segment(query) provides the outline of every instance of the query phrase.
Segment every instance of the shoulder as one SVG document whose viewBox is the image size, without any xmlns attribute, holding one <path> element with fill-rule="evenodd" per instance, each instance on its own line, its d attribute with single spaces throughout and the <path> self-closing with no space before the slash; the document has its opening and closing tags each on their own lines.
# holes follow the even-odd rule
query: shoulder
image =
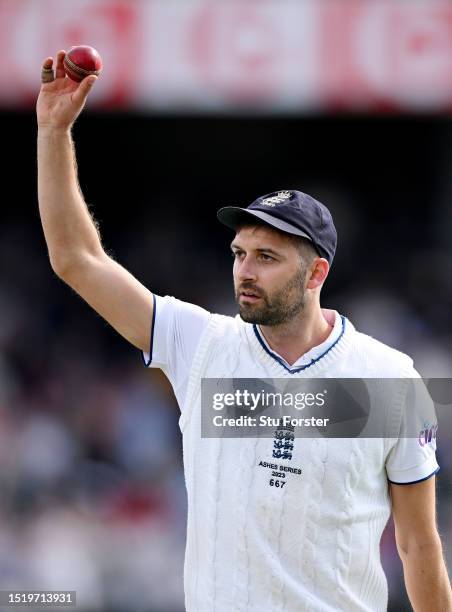
<svg viewBox="0 0 452 612">
<path fill-rule="evenodd" d="M 244 323 L 238 314 L 236 317 L 220 314 L 211 314 L 209 322 L 205 330 L 200 346 L 200 351 L 208 350 L 213 360 L 219 358 L 221 360 L 228 358 L 232 355 L 237 356 L 244 344 L 248 342 L 247 337 L 246 328 L 249 324 Z"/>
<path fill-rule="evenodd" d="M 355 334 L 355 342 L 362 355 L 364 355 L 370 367 L 375 370 L 376 375 L 382 377 L 396 377 L 413 376 L 414 371 L 412 358 L 406 354 L 366 334 L 356 331 Z"/>
<path fill-rule="evenodd" d="M 210 328 L 212 329 L 212 333 L 218 338 L 224 337 L 225 338 L 231 340 L 235 338 L 238 339 L 242 338 L 245 331 L 245 324 L 241 319 L 239 315 L 233 316 L 218 314 L 212 314 L 210 318 Z"/>
<path fill-rule="evenodd" d="M 155 307 L 159 315 L 160 314 L 180 314 L 188 316 L 194 316 L 207 318 L 210 313 L 205 309 L 197 305 L 181 300 L 169 295 L 162 296 L 154 294 L 155 302 Z"/>
<path fill-rule="evenodd" d="M 162 297 L 156 296 L 155 308 L 156 312 L 156 328 L 170 335 L 170 339 L 178 339 L 193 340 L 193 348 L 202 338 L 208 343 L 213 342 L 220 345 L 233 344 L 235 340 L 243 339 L 245 335 L 244 328 L 245 324 L 238 315 L 235 317 L 211 312 L 199 306 L 178 299 L 172 296 L 166 296 Z"/>
</svg>

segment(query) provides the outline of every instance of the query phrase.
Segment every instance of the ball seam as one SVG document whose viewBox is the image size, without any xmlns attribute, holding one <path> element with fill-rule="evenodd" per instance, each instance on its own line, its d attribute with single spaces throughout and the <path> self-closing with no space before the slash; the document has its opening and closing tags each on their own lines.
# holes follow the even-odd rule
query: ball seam
<svg viewBox="0 0 452 612">
<path fill-rule="evenodd" d="M 78 66 L 67 56 L 65 56 L 64 61 L 68 66 L 68 67 L 76 73 L 78 73 L 87 76 L 93 75 L 93 74 L 97 76 L 99 74 L 100 70 L 87 70 L 82 68 Z"/>
</svg>

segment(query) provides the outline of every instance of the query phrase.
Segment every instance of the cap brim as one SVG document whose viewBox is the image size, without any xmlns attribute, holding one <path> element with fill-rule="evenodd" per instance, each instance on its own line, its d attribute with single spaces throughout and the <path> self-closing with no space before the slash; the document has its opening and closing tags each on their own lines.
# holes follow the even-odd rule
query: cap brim
<svg viewBox="0 0 452 612">
<path fill-rule="evenodd" d="M 310 236 L 301 230 L 292 225 L 273 216 L 263 211 L 257 210 L 252 210 L 229 206 L 221 208 L 217 213 L 217 217 L 220 222 L 234 230 L 241 224 L 245 222 L 248 222 L 254 218 L 257 218 L 269 225 L 283 232 L 306 238 L 312 242 L 312 240 Z"/>
</svg>

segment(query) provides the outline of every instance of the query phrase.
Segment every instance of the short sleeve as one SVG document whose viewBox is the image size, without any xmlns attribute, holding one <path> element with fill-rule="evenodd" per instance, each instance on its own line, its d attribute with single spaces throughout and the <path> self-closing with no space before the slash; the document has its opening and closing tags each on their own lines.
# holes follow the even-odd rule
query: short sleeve
<svg viewBox="0 0 452 612">
<path fill-rule="evenodd" d="M 162 369 L 170 381 L 173 387 L 179 402 L 183 401 L 183 397 L 189 373 L 199 340 L 210 318 L 210 313 L 201 307 L 182 301 L 170 296 L 161 297 L 153 294 L 154 305 L 151 326 L 150 345 L 149 352 L 143 352 L 142 357 L 145 367 Z"/>
<path fill-rule="evenodd" d="M 413 368 L 412 377 L 409 383 L 404 406 L 402 412 L 401 428 L 398 440 L 389 452 L 386 463 L 387 478 L 391 483 L 403 485 L 412 484 L 425 480 L 437 473 L 439 469 L 436 457 L 438 423 L 436 417 L 433 402 L 423 381 L 417 372 Z"/>
</svg>

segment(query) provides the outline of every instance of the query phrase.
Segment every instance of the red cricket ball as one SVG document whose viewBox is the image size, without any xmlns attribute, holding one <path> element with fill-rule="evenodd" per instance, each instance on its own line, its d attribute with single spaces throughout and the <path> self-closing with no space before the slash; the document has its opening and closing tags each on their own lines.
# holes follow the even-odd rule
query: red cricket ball
<svg viewBox="0 0 452 612">
<path fill-rule="evenodd" d="M 86 77 L 93 74 L 98 76 L 102 69 L 102 60 L 100 55 L 97 50 L 90 46 L 84 45 L 74 46 L 66 53 L 64 60 L 64 68 L 68 77 L 77 82 L 81 81 Z"/>
</svg>

